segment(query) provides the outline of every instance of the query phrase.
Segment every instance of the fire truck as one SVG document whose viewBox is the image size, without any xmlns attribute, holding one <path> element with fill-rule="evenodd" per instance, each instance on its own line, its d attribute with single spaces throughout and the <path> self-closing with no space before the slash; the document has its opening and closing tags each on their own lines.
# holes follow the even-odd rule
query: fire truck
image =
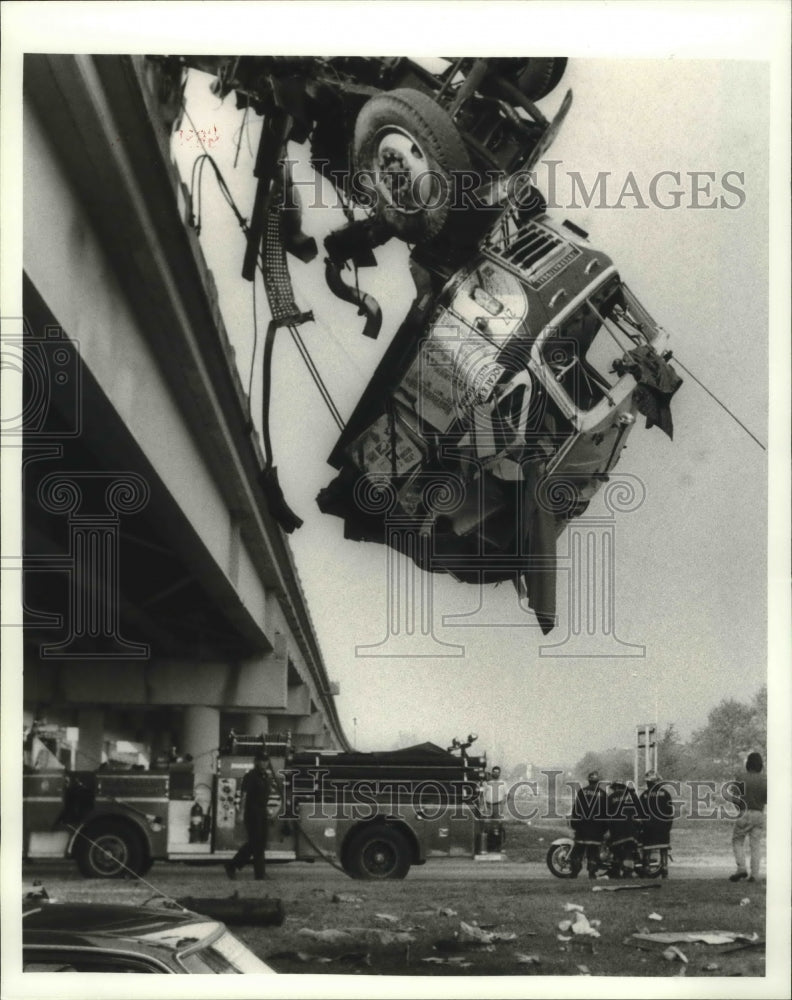
<svg viewBox="0 0 792 1000">
<path fill-rule="evenodd" d="M 466 754 L 475 737 L 453 741 L 448 750 L 429 743 L 394 751 L 376 753 L 294 749 L 288 733 L 246 737 L 232 732 L 216 756 L 210 775 L 198 772 L 193 761 L 176 761 L 157 767 L 119 770 L 107 764 L 92 772 L 26 765 L 23 813 L 25 859 L 71 857 L 85 877 L 118 878 L 144 874 L 155 861 L 211 862 L 228 861 L 247 838 L 240 809 L 240 787 L 243 776 L 253 765 L 254 754 L 263 748 L 271 759 L 271 791 L 266 859 L 271 862 L 328 860 L 356 879 L 404 878 L 412 865 L 424 864 L 430 857 L 496 856 L 502 842 L 502 827 L 489 824 L 479 806 L 487 759 Z"/>
</svg>

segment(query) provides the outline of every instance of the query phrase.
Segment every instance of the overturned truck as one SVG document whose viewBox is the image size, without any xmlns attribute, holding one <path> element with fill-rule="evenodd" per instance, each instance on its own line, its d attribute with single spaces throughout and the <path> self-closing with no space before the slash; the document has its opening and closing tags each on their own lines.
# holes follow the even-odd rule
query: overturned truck
<svg viewBox="0 0 792 1000">
<path fill-rule="evenodd" d="M 610 258 L 593 247 L 579 227 L 550 217 L 533 169 L 550 146 L 571 109 L 572 93 L 567 91 L 551 120 L 537 106 L 561 81 L 567 64 L 564 58 L 424 60 L 397 58 L 194 57 L 165 65 L 166 72 L 187 64 L 217 74 L 212 90 L 220 96 L 235 92 L 238 106 L 252 108 L 264 118 L 254 173 L 258 179 L 242 273 L 249 280 L 262 271 L 272 317 L 265 348 L 263 433 L 267 463 L 261 482 L 271 512 L 287 532 L 300 526 L 278 485 L 269 433 L 272 343 L 277 328 L 294 328 L 314 318 L 297 307 L 287 265 L 287 251 L 306 262 L 318 253 L 315 241 L 301 232 L 300 209 L 287 153 L 287 142 L 307 143 L 311 167 L 336 186 L 347 222 L 324 239 L 326 281 L 335 295 L 358 306 L 365 336 L 377 337 L 382 319 L 379 304 L 359 284 L 359 270 L 376 265 L 375 249 L 394 237 L 410 244 L 409 265 L 417 291 L 414 301 L 329 458 L 339 475 L 317 497 L 321 511 L 343 518 L 346 538 L 388 544 L 424 569 L 478 585 L 511 580 L 547 633 L 556 623 L 556 540 L 571 518 L 580 517 L 619 459 L 638 413 L 671 435 L 669 402 L 681 381 L 669 363 L 666 334 L 628 288 Z"/>
</svg>

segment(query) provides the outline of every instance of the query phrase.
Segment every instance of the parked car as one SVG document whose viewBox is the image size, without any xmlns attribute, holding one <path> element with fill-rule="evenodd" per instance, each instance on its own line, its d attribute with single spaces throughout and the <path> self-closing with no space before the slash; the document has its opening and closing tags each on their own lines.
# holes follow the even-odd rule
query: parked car
<svg viewBox="0 0 792 1000">
<path fill-rule="evenodd" d="M 229 931 L 224 924 L 188 910 L 163 906 L 53 902 L 41 897 L 27 900 L 23 907 L 23 972 L 68 972 L 207 974 L 275 973 Z"/>
</svg>

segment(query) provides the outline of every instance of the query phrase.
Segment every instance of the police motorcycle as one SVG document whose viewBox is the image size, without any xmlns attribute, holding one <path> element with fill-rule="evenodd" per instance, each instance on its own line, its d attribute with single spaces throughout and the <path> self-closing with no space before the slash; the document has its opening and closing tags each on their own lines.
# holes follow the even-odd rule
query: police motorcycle
<svg viewBox="0 0 792 1000">
<path fill-rule="evenodd" d="M 554 840 L 547 851 L 546 860 L 547 867 L 556 878 L 569 879 L 575 877 L 570 862 L 574 841 L 572 837 L 562 837 Z M 660 849 L 645 850 L 640 841 L 641 831 L 639 826 L 633 853 L 634 874 L 639 878 L 652 879 L 661 877 L 663 870 Z M 620 878 L 622 865 L 614 855 L 610 845 L 610 835 L 607 831 L 599 849 L 599 854 L 594 873 L 594 877 Z"/>
</svg>

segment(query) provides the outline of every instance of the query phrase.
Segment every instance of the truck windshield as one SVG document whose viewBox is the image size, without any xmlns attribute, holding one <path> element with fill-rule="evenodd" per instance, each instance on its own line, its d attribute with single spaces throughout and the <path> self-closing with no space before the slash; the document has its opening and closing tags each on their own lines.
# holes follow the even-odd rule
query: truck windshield
<svg viewBox="0 0 792 1000">
<path fill-rule="evenodd" d="M 542 343 L 542 358 L 553 372 L 556 380 L 579 410 L 587 411 L 609 395 L 609 391 L 618 380 L 613 363 L 640 344 L 653 341 L 658 333 L 657 326 L 626 285 L 615 275 L 594 292 L 570 314 L 563 318 L 558 326 Z"/>
</svg>

